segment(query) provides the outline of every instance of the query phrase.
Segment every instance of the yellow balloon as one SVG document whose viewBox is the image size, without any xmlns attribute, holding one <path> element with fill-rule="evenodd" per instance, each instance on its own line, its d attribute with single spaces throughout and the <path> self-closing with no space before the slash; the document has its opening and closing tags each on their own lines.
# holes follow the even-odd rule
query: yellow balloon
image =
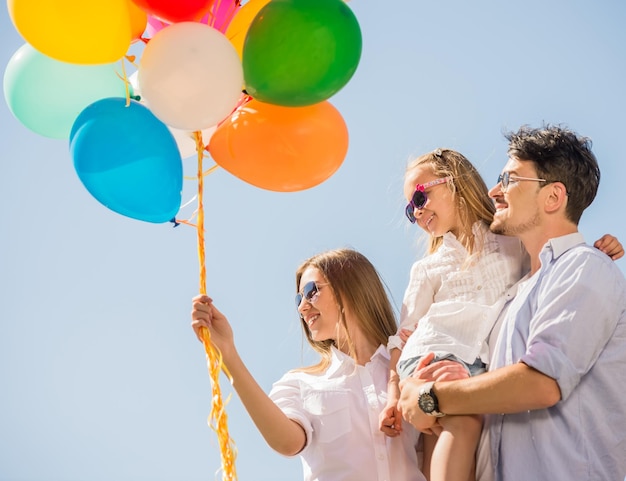
<svg viewBox="0 0 626 481">
<path fill-rule="evenodd" d="M 236 50 L 240 58 L 242 58 L 243 46 L 246 35 L 252 21 L 258 13 L 270 0 L 251 0 L 244 4 L 235 15 L 228 27 L 225 35 L 235 47 Z"/>
<path fill-rule="evenodd" d="M 8 11 L 14 25 L 22 37 L 38 51 L 54 59 L 70 63 L 83 64 L 114 63 L 125 55 L 131 43 L 132 35 L 129 0 L 86 1 L 82 0 L 8 0 Z"/>
</svg>

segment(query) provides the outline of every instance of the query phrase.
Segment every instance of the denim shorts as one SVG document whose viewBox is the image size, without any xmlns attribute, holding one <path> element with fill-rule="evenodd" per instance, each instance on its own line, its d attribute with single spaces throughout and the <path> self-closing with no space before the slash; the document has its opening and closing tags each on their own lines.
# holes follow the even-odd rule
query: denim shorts
<svg viewBox="0 0 626 481">
<path fill-rule="evenodd" d="M 469 364 L 456 356 L 451 354 L 446 354 L 448 355 L 436 356 L 431 363 L 443 360 L 449 360 L 457 362 L 463 365 L 471 376 L 475 376 L 486 372 L 487 368 L 484 362 L 478 358 L 477 358 L 473 364 Z M 413 373 L 422 356 L 417 356 L 415 357 L 404 360 L 398 362 L 397 369 L 398 374 L 401 380 L 410 377 Z"/>
</svg>

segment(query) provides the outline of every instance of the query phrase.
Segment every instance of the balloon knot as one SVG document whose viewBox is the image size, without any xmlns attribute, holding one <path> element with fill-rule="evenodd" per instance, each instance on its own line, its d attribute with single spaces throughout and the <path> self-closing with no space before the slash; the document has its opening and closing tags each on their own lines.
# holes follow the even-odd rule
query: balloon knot
<svg viewBox="0 0 626 481">
<path fill-rule="evenodd" d="M 174 224 L 173 226 L 174 228 L 179 226 L 180 225 L 179 221 L 178 223 L 175 217 L 173 218 L 168 222 L 170 222 Z"/>
<path fill-rule="evenodd" d="M 139 95 L 131 95 L 130 98 L 136 101 L 140 101 L 141 100 L 141 96 Z"/>
</svg>

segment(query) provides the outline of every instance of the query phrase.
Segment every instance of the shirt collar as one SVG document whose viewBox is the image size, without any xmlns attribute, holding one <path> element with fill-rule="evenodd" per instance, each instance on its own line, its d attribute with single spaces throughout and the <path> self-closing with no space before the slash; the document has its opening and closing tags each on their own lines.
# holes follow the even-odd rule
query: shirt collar
<svg viewBox="0 0 626 481">
<path fill-rule="evenodd" d="M 583 235 L 579 232 L 574 233 L 550 239 L 544 246 L 540 254 L 540 258 L 551 255 L 552 259 L 556 259 L 571 248 L 577 245 L 585 243 Z"/>
<path fill-rule="evenodd" d="M 356 363 L 353 358 L 339 350 L 333 346 L 331 348 L 331 364 L 327 371 L 327 375 L 330 377 L 335 374 L 342 374 L 346 372 L 346 369 L 353 370 Z M 370 359 L 370 362 L 374 361 L 380 358 L 385 362 L 389 362 L 390 356 L 386 346 L 380 345 Z"/>
<path fill-rule="evenodd" d="M 380 345 L 372 357 L 371 360 L 373 360 L 378 357 L 382 357 L 385 360 L 390 360 L 390 355 L 388 350 L 386 346 Z"/>
<path fill-rule="evenodd" d="M 489 232 L 489 227 L 482 221 L 476 221 L 472 226 L 472 232 L 475 236 L 479 236 L 485 235 L 486 232 Z M 455 245 L 460 245 L 460 244 L 455 235 L 451 232 L 448 232 L 443 235 L 443 244 L 448 246 Z"/>
</svg>

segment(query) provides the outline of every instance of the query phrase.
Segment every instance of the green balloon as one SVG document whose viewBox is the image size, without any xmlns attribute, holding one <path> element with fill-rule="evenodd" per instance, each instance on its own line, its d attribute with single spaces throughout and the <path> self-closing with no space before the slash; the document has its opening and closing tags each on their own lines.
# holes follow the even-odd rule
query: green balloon
<svg viewBox="0 0 626 481">
<path fill-rule="evenodd" d="M 360 59 L 362 44 L 361 31 L 355 16 L 343 0 L 271 0 L 259 12 L 250 24 L 243 47 L 243 67 L 246 92 L 259 101 L 284 106 L 307 106 L 326 100 L 340 90 L 350 79 L 355 72 Z"/>
</svg>

